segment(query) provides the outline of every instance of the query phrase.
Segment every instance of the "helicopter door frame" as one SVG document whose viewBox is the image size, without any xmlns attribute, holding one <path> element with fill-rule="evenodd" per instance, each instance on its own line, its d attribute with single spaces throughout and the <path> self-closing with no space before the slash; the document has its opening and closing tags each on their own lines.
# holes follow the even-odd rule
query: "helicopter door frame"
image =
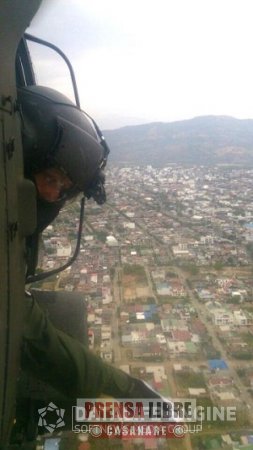
<svg viewBox="0 0 253 450">
<path fill-rule="evenodd" d="M 71 63 L 63 51 L 53 44 L 49 42 L 29 34 L 25 33 L 20 43 L 18 48 L 16 61 L 17 79 L 17 85 L 22 86 L 36 85 L 36 79 L 35 74 L 33 68 L 33 64 L 27 42 L 30 41 L 49 48 L 59 54 L 66 64 L 68 68 L 72 84 L 76 106 L 80 109 L 80 100 L 74 71 Z"/>
</svg>

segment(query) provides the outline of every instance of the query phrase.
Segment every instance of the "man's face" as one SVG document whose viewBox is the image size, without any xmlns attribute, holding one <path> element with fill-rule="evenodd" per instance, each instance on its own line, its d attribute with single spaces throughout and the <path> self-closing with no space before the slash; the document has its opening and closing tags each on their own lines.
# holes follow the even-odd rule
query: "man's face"
<svg viewBox="0 0 253 450">
<path fill-rule="evenodd" d="M 56 168 L 49 168 L 35 174 L 34 178 L 38 193 L 39 197 L 44 200 L 51 203 L 55 202 L 63 197 L 64 193 L 74 186 L 73 184 L 66 174 L 63 173 L 60 169 Z"/>
</svg>

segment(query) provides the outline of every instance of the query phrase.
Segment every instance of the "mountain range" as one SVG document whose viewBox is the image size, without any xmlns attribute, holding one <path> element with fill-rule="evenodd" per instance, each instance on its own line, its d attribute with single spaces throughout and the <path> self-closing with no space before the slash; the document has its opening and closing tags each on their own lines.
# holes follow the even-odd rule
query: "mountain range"
<svg viewBox="0 0 253 450">
<path fill-rule="evenodd" d="M 167 123 L 159 122 L 134 126 L 128 126 L 113 130 L 105 130 L 104 135 L 111 150 L 110 161 L 116 164 L 125 165 L 152 165 L 157 168 L 171 163 L 208 165 L 213 164 L 228 164 L 253 165 L 253 119 L 238 119 L 227 116 L 200 116 L 192 119 Z"/>
</svg>

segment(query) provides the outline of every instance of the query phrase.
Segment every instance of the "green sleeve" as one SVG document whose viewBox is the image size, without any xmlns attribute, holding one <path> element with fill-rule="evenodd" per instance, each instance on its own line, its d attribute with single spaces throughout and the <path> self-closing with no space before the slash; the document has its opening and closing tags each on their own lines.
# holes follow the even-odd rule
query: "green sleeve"
<svg viewBox="0 0 253 450">
<path fill-rule="evenodd" d="M 103 362 L 100 358 L 95 355 L 79 342 L 61 331 L 55 328 L 34 300 L 30 298 L 27 299 L 24 336 L 23 337 L 22 360 L 22 368 L 37 378 L 51 385 L 70 399 L 83 398 L 94 398 L 102 394 L 109 395 L 115 398 L 124 398 L 127 394 L 131 384 L 131 377 L 120 370 Z"/>
</svg>

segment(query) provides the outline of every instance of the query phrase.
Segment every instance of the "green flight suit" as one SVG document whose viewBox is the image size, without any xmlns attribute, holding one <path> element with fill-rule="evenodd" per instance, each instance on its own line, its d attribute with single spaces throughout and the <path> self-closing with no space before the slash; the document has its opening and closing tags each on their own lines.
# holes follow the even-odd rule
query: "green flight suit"
<svg viewBox="0 0 253 450">
<path fill-rule="evenodd" d="M 108 395 L 117 398 L 123 398 L 131 396 L 131 392 L 135 395 L 132 388 L 134 379 L 122 371 L 106 363 L 90 351 L 82 344 L 65 333 L 55 328 L 46 315 L 40 308 L 32 297 L 26 299 L 25 329 L 24 331 L 21 364 L 23 369 L 38 379 L 47 383 L 75 402 L 77 398 L 95 398 L 102 394 Z"/>
</svg>

